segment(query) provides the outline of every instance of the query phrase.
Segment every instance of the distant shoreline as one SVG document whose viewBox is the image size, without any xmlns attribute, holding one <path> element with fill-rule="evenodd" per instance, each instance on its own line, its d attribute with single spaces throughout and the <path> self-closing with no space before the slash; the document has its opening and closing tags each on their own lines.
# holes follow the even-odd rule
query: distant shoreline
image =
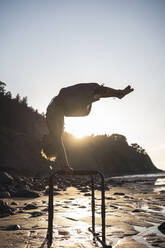
<svg viewBox="0 0 165 248">
<path fill-rule="evenodd" d="M 163 173 L 156 173 L 140 174 L 126 175 L 120 176 L 116 176 L 108 177 L 105 179 L 106 181 L 111 180 L 115 180 L 117 179 L 121 181 L 132 181 L 139 180 L 137 181 L 151 180 L 153 178 L 162 178 L 160 177 L 164 178 L 165 176 L 165 172 L 161 172 Z"/>
</svg>

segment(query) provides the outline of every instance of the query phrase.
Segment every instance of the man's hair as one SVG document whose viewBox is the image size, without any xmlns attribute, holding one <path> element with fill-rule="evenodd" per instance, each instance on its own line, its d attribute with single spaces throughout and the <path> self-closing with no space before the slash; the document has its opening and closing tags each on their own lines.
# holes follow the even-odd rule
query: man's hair
<svg viewBox="0 0 165 248">
<path fill-rule="evenodd" d="M 42 146 L 41 153 L 42 157 L 43 157 L 48 160 L 53 161 L 57 160 L 56 159 L 56 144 L 53 140 L 52 142 L 52 139 L 50 135 L 44 135 L 42 139 Z"/>
</svg>

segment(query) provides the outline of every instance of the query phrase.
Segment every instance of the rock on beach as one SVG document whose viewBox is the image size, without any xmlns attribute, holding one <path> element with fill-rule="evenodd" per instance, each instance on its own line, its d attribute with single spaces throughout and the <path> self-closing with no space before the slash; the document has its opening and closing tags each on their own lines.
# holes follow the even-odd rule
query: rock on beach
<svg viewBox="0 0 165 248">
<path fill-rule="evenodd" d="M 0 218 L 8 216 L 13 215 L 15 211 L 14 208 L 10 207 L 4 200 L 0 200 Z"/>
</svg>

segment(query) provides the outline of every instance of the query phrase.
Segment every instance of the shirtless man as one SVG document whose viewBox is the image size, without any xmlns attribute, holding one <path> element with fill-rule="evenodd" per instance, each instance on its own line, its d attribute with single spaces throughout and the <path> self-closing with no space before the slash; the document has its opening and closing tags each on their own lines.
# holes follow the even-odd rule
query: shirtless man
<svg viewBox="0 0 165 248">
<path fill-rule="evenodd" d="M 125 96 L 135 90 L 128 85 L 128 86 L 122 90 L 110 88 L 96 83 L 82 83 L 78 84 L 72 86 L 61 89 L 58 95 L 54 97 L 50 103 L 47 108 L 46 119 L 49 132 L 49 135 L 44 135 L 42 145 L 42 150 L 41 152 L 42 156 L 49 160 L 54 161 L 56 160 L 57 164 L 59 164 L 61 169 L 67 173 L 71 173 L 72 169 L 69 164 L 63 142 L 64 122 L 64 116 L 70 117 L 71 116 L 87 116 L 90 112 L 93 102 L 97 101 L 101 98 L 110 97 L 115 97 L 121 99 Z"/>
</svg>

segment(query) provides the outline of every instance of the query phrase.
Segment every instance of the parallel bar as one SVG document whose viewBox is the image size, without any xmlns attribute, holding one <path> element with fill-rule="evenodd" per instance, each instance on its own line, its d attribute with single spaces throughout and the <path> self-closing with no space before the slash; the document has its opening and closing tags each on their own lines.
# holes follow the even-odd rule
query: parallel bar
<svg viewBox="0 0 165 248">
<path fill-rule="evenodd" d="M 78 175 L 82 176 L 84 175 L 91 176 L 91 182 L 92 198 L 91 202 L 92 216 L 92 229 L 89 228 L 93 235 L 93 241 L 95 242 L 96 237 L 98 241 L 102 244 L 103 248 L 108 247 L 106 248 L 111 248 L 111 246 L 107 246 L 106 243 L 105 224 L 105 188 L 104 177 L 102 173 L 98 171 L 92 170 L 93 171 L 86 170 L 80 171 L 82 170 L 76 170 L 78 171 L 74 171 L 70 174 L 69 174 L 64 171 L 62 171 L 52 172 L 52 174 L 49 179 L 49 192 L 48 219 L 48 225 L 47 238 L 46 236 L 47 242 L 47 248 L 50 248 L 52 244 L 53 232 L 53 185 L 53 179 L 55 175 L 61 175 L 65 176 L 74 175 Z M 94 179 L 94 175 L 99 175 L 101 179 L 101 201 L 102 199 L 101 208 L 102 230 L 102 239 L 99 238 L 99 234 L 95 233 L 95 198 Z"/>
</svg>

